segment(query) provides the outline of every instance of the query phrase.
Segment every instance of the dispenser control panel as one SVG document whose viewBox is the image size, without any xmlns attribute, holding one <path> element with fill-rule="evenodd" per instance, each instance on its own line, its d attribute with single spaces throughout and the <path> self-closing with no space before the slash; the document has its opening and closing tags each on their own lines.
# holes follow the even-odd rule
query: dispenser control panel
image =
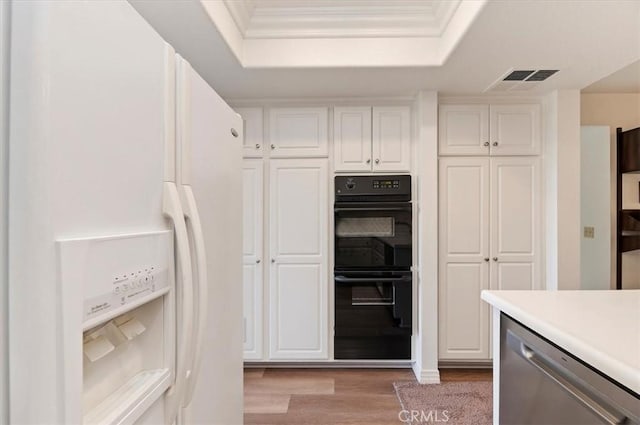
<svg viewBox="0 0 640 425">
<path fill-rule="evenodd" d="M 100 324 L 150 301 L 169 292 L 173 286 L 173 233 L 169 231 L 149 233 L 122 235 L 89 239 L 74 239 L 58 241 L 61 265 L 61 283 L 63 288 L 64 300 L 72 310 L 81 309 L 83 331 Z"/>
</svg>

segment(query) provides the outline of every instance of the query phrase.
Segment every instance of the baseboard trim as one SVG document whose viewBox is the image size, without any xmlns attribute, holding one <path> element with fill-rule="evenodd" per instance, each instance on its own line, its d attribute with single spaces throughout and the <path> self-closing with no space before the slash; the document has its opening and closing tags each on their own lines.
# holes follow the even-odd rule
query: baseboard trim
<svg viewBox="0 0 640 425">
<path fill-rule="evenodd" d="M 441 384 L 440 377 L 440 373 L 438 369 L 431 370 L 427 369 L 424 370 L 419 368 L 419 366 L 415 363 L 412 369 L 417 380 L 420 384 Z"/>
</svg>

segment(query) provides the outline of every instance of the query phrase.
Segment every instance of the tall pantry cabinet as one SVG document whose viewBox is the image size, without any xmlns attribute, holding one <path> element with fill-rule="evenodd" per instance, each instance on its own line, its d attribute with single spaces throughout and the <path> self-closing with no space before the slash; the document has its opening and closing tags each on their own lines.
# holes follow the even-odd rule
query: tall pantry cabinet
<svg viewBox="0 0 640 425">
<path fill-rule="evenodd" d="M 235 108 L 245 118 L 244 203 L 244 321 L 245 327 L 244 342 L 245 360 L 328 359 L 328 237 L 328 160 L 327 156 L 328 108 L 268 108 L 253 108 Z"/>
<path fill-rule="evenodd" d="M 541 168 L 539 156 L 541 140 L 540 105 L 475 105 L 440 105 L 439 118 L 439 359 L 447 361 L 464 360 L 487 360 L 491 358 L 489 307 L 480 300 L 480 291 L 484 289 L 539 289 L 541 285 Z"/>
</svg>

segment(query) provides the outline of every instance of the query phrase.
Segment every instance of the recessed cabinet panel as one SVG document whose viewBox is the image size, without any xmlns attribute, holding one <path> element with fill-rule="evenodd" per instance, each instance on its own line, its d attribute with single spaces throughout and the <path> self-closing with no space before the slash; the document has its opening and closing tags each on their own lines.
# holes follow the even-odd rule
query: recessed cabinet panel
<svg viewBox="0 0 640 425">
<path fill-rule="evenodd" d="M 326 164 L 325 160 L 290 161 L 286 160 L 273 160 L 271 164 L 271 176 L 270 183 L 272 211 L 271 216 L 272 223 L 271 240 L 272 249 L 270 254 L 275 257 L 288 256 L 321 256 L 326 237 L 326 225 L 322 224 L 326 221 L 328 213 L 325 207 L 327 189 Z"/>
<path fill-rule="evenodd" d="M 440 105 L 439 110 L 439 155 L 485 155 L 489 153 L 489 105 Z"/>
<path fill-rule="evenodd" d="M 270 307 L 270 358 L 275 359 L 322 359 L 327 358 L 328 325 L 327 308 L 326 273 L 321 264 L 275 264 L 272 268 Z"/>
<path fill-rule="evenodd" d="M 263 178 L 263 166 L 261 160 L 245 160 L 243 164 L 243 254 L 246 256 L 251 256 L 257 259 L 261 256 L 262 246 L 262 240 L 263 198 L 262 190 Z"/>
<path fill-rule="evenodd" d="M 441 233 L 441 247 L 445 252 L 447 261 L 481 261 L 488 255 L 489 195 L 489 160 L 485 158 L 440 158 L 440 217 L 441 227 L 447 231 Z"/>
<path fill-rule="evenodd" d="M 410 111 L 409 107 L 398 106 L 400 107 L 373 107 L 373 130 L 372 135 L 373 171 L 388 172 L 409 172 L 411 167 L 411 157 L 410 152 L 411 148 L 410 119 Z"/>
<path fill-rule="evenodd" d="M 491 274 L 491 289 L 521 289 L 525 285 L 529 285 L 526 289 L 539 289 L 541 285 L 540 254 L 541 206 L 540 162 L 538 158 L 492 158 L 491 163 L 491 251 L 492 263 L 498 263 L 502 268 L 504 264 L 515 264 L 508 268 L 509 272 Z M 507 280 L 502 280 L 503 276 L 507 276 Z"/>
<path fill-rule="evenodd" d="M 535 279 L 534 264 L 530 262 L 522 263 L 506 263 L 496 263 L 491 267 L 495 267 L 495 270 L 491 274 L 496 276 L 495 281 L 492 285 L 491 289 L 500 290 L 530 290 L 535 289 L 534 280 Z"/>
<path fill-rule="evenodd" d="M 495 156 L 512 155 L 540 155 L 541 139 L 540 105 L 534 104 L 527 104 L 525 105 L 491 105 L 490 110 L 490 121 L 491 155 Z"/>
<path fill-rule="evenodd" d="M 484 263 L 449 263 L 443 270 L 443 279 L 446 283 L 440 290 L 440 303 L 441 309 L 444 313 L 440 322 L 440 358 L 447 359 L 462 359 L 469 358 L 476 359 L 488 357 L 488 347 L 489 343 L 488 332 L 488 306 L 479 300 L 481 291 L 488 288 L 488 265 Z"/>
<path fill-rule="evenodd" d="M 269 147 L 272 157 L 326 157 L 328 142 L 328 108 L 272 108 L 270 112 L 270 133 Z"/>
<path fill-rule="evenodd" d="M 245 359 L 258 359 L 262 358 L 262 317 L 263 311 L 262 307 L 263 297 L 261 267 L 257 264 L 244 264 L 243 269 L 243 286 L 244 326 L 244 337 L 243 342 Z"/>
<path fill-rule="evenodd" d="M 370 171 L 372 151 L 371 144 L 371 107 L 335 107 L 334 112 L 334 167 L 335 171 Z"/>
<path fill-rule="evenodd" d="M 263 109 L 258 107 L 248 107 L 244 108 L 235 108 L 235 111 L 242 116 L 244 125 L 243 156 L 246 157 L 262 157 L 264 148 L 263 137 Z"/>
</svg>

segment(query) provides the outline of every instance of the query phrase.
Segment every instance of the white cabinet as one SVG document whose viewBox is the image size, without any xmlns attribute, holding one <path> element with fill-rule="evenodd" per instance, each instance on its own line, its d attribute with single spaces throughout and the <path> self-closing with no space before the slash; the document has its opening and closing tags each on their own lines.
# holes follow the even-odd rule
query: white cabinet
<svg viewBox="0 0 640 425">
<path fill-rule="evenodd" d="M 439 106 L 439 155 L 487 155 L 496 156 L 539 155 L 541 148 L 541 109 L 539 104 L 495 104 L 490 105 L 476 104 L 469 105 L 453 104 L 448 104 Z"/>
<path fill-rule="evenodd" d="M 240 108 L 235 108 L 235 111 L 242 116 L 244 125 L 243 156 L 248 158 L 255 157 L 262 157 L 264 148 L 263 137 L 263 109 L 259 107 L 242 107 Z"/>
<path fill-rule="evenodd" d="M 334 169 L 338 172 L 410 172 L 411 164 L 411 157 L 410 108 L 405 106 L 391 106 L 387 107 L 334 107 Z"/>
<path fill-rule="evenodd" d="M 297 107 L 295 108 L 273 108 L 269 110 L 269 148 L 272 157 L 326 157 L 328 153 L 328 107 Z"/>
<path fill-rule="evenodd" d="M 243 295 L 244 338 L 243 342 L 245 359 L 261 359 L 263 355 L 263 237 L 264 230 L 263 219 L 263 162 L 258 159 L 246 159 L 243 163 Z"/>
<path fill-rule="evenodd" d="M 484 289 L 540 289 L 541 276 L 540 265 L 540 231 L 541 209 L 540 166 L 538 158 L 523 157 L 495 158 L 451 157 L 440 159 L 439 180 L 439 250 L 440 287 L 439 292 L 439 357 L 443 360 L 481 360 L 490 358 L 490 331 L 488 306 L 480 300 L 480 291 Z"/>
<path fill-rule="evenodd" d="M 298 160 L 271 160 L 270 165 L 270 224 L 269 335 L 269 350 L 271 359 L 328 359 L 328 278 L 327 274 L 328 230 L 328 190 L 327 161 L 323 159 L 302 159 Z"/>
</svg>

